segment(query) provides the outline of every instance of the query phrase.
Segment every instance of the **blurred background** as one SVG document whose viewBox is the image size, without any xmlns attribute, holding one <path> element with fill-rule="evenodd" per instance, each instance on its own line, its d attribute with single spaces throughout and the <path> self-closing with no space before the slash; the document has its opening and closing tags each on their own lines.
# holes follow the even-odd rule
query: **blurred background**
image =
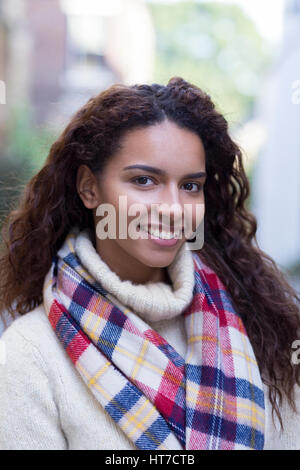
<svg viewBox="0 0 300 470">
<path fill-rule="evenodd" d="M 105 0 L 0 0 L 0 224 L 8 210 L 16 205 L 19 192 L 27 181 L 44 163 L 50 146 L 76 110 L 92 96 L 114 83 L 167 83 L 172 76 L 178 75 L 206 90 L 229 122 L 231 135 L 243 150 L 245 167 L 253 189 L 248 205 L 258 220 L 258 240 L 261 248 L 270 255 L 288 275 L 292 284 L 300 291 L 300 0 L 233 0 L 229 1 Z"/>
</svg>

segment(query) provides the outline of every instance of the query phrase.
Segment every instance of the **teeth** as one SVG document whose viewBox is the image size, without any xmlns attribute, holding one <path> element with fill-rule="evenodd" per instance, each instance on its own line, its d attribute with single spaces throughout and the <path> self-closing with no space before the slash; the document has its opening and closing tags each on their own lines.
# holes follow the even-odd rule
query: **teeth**
<svg viewBox="0 0 300 470">
<path fill-rule="evenodd" d="M 163 230 L 159 235 L 160 238 L 171 239 L 173 239 L 175 235 L 169 232 L 164 232 Z"/>
<path fill-rule="evenodd" d="M 180 234 L 180 232 L 178 231 L 174 232 L 174 233 L 162 231 L 160 233 L 158 229 L 152 230 L 148 229 L 148 227 L 146 226 L 141 227 L 141 229 L 145 231 L 156 237 L 164 239 L 168 239 L 179 238 Z"/>
</svg>

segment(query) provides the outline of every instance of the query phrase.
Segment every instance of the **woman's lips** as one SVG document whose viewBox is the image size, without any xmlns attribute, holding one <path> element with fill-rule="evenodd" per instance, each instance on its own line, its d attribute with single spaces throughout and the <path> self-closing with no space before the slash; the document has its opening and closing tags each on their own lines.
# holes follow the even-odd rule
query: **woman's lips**
<svg viewBox="0 0 300 470">
<path fill-rule="evenodd" d="M 172 247 L 176 245 L 179 241 L 180 238 L 164 239 L 157 237 L 149 232 L 148 230 L 143 229 L 139 226 L 138 228 L 145 233 L 146 233 L 150 236 L 146 239 L 149 239 L 154 243 L 161 246 L 165 246 Z"/>
</svg>

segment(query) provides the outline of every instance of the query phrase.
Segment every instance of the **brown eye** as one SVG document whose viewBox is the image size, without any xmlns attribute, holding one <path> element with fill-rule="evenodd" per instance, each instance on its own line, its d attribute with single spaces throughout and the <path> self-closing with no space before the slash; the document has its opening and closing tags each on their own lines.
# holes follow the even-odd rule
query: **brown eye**
<svg viewBox="0 0 300 470">
<path fill-rule="evenodd" d="M 187 190 L 190 192 L 200 192 L 202 189 L 202 185 L 192 182 L 194 183 L 186 183 L 182 186 L 188 186 Z M 192 188 L 193 184 L 195 188 L 196 186 L 196 189 L 192 190 Z"/>
<path fill-rule="evenodd" d="M 138 177 L 133 179 L 132 181 L 137 184 L 143 186 L 147 186 L 149 185 L 145 184 L 148 179 L 149 181 L 153 182 L 152 179 L 147 176 L 140 176 Z"/>
</svg>

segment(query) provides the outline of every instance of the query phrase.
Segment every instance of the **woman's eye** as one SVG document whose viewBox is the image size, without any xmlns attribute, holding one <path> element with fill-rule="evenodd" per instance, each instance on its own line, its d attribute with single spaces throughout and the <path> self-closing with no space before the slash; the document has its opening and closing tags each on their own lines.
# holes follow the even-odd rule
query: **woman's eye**
<svg viewBox="0 0 300 470">
<path fill-rule="evenodd" d="M 149 186 L 153 184 L 154 183 L 153 179 L 147 176 L 140 176 L 133 179 L 131 181 L 139 186 Z M 197 183 L 192 182 L 190 183 L 186 183 L 183 185 L 188 192 L 200 192 L 202 189 L 202 185 Z"/>
<path fill-rule="evenodd" d="M 190 192 L 200 192 L 202 189 L 202 185 L 197 183 L 186 183 L 182 186 L 188 186 L 187 190 Z M 192 190 L 192 186 L 196 187 L 196 189 Z"/>
<path fill-rule="evenodd" d="M 154 182 L 153 181 L 150 177 L 144 176 L 139 176 L 141 177 L 133 178 L 135 179 L 131 180 L 139 185 L 148 186 L 148 184 L 145 184 L 148 179 L 150 182 Z"/>
</svg>

